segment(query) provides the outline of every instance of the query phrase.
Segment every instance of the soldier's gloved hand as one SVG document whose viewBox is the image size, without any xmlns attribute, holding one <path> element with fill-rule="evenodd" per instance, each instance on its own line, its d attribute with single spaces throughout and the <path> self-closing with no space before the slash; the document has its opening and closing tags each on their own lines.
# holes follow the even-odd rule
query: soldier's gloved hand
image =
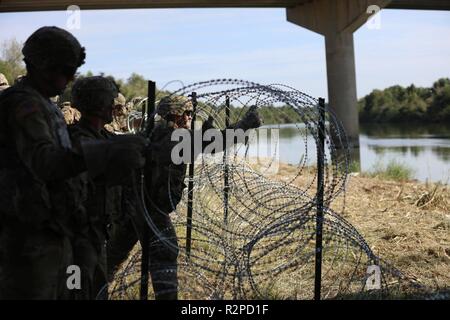
<svg viewBox="0 0 450 320">
<path fill-rule="evenodd" d="M 257 128 L 261 126 L 262 124 L 262 120 L 257 110 L 257 105 L 252 105 L 241 120 L 237 122 L 235 126 L 233 127 L 236 129 L 242 129 L 245 131 L 249 129 Z"/>
<path fill-rule="evenodd" d="M 213 129 L 214 128 L 213 124 L 214 118 L 210 115 L 207 120 L 203 123 L 202 127 L 202 131 L 204 132 L 209 129 Z"/>
<path fill-rule="evenodd" d="M 132 135 L 119 135 L 111 139 L 111 145 L 107 151 L 106 168 L 105 177 L 106 175 L 106 181 L 112 184 L 118 184 L 115 182 L 120 182 L 130 176 L 133 171 L 144 167 L 145 163 L 145 157 L 144 153 L 146 149 L 147 141 L 146 139 L 140 136 Z"/>
<path fill-rule="evenodd" d="M 143 167 L 145 163 L 144 151 L 148 142 L 145 138 L 134 135 L 118 135 L 106 141 L 85 141 L 81 142 L 84 157 L 88 170 L 89 175 L 93 178 L 95 178 L 103 175 L 107 184 L 112 185 L 120 184 L 130 177 L 133 171 Z"/>
</svg>

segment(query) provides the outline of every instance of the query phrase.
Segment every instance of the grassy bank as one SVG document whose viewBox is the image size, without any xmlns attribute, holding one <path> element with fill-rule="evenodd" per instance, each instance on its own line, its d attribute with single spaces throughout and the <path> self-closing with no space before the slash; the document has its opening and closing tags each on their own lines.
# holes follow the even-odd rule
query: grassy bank
<svg viewBox="0 0 450 320">
<path fill-rule="evenodd" d="M 363 174 L 363 176 L 374 178 L 378 178 L 388 180 L 401 181 L 405 181 L 412 180 L 414 176 L 414 170 L 409 166 L 405 164 L 395 160 L 390 160 L 387 164 L 383 164 L 381 161 L 377 161 L 373 167 L 370 170 Z"/>
</svg>

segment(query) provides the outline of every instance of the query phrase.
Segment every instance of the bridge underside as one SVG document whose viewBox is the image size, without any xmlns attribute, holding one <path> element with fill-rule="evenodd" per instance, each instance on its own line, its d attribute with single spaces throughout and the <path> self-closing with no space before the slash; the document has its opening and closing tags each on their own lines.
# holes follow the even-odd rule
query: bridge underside
<svg viewBox="0 0 450 320">
<path fill-rule="evenodd" d="M 74 4 L 78 5 L 82 9 L 110 9 L 155 8 L 222 8 L 226 7 L 255 8 L 288 8 L 298 6 L 315 0 L 213 0 L 130 0 L 126 1 L 120 0 L 78 0 L 74 2 L 73 0 L 43 0 L 39 1 L 31 0 L 2 0 L 0 3 L 0 12 L 40 11 L 57 10 L 66 10 L 67 7 Z M 386 8 L 393 9 L 408 9 L 431 10 L 450 10 L 450 1 L 444 0 L 392 0 Z"/>
</svg>

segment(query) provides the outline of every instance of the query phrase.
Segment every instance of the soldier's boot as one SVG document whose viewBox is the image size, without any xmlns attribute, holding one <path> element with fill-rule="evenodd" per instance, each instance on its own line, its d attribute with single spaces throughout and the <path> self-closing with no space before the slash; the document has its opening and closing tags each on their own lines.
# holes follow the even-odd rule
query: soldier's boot
<svg viewBox="0 0 450 320">
<path fill-rule="evenodd" d="M 168 215 L 160 215 L 155 217 L 155 223 L 158 227 L 161 235 L 166 241 L 161 241 L 157 234 L 152 235 L 150 242 L 149 254 L 150 258 L 150 274 L 155 295 L 155 300 L 178 300 L 178 294 L 177 260 L 179 251 L 177 239 L 175 230 Z"/>
<path fill-rule="evenodd" d="M 162 265 L 156 268 L 152 267 L 151 266 L 150 271 L 154 293 L 155 295 L 155 300 L 178 300 L 178 288 L 177 267 L 176 265 L 168 266 L 162 266 Z"/>
</svg>

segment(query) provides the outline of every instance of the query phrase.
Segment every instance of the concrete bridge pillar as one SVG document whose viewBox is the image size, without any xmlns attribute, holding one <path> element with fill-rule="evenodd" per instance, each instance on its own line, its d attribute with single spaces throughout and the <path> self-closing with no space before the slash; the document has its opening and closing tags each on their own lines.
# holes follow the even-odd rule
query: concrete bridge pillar
<svg viewBox="0 0 450 320">
<path fill-rule="evenodd" d="M 335 112 L 340 121 L 343 123 L 347 136 L 350 148 L 359 148 L 359 123 L 357 105 L 357 95 L 354 48 L 353 35 L 352 33 L 347 32 L 345 33 L 330 34 L 325 36 L 328 93 L 330 109 Z"/>
<path fill-rule="evenodd" d="M 359 126 L 357 104 L 357 95 L 353 33 L 369 19 L 373 11 L 368 12 L 368 7 L 372 9 L 374 5 L 383 8 L 389 4 L 390 0 L 305 0 L 304 4 L 291 8 L 287 8 L 287 20 L 324 36 L 325 40 L 329 105 L 343 124 L 349 141 L 350 147 L 354 149 L 359 149 Z M 357 154 L 359 159 L 359 151 L 351 150 L 352 155 Z"/>
</svg>

